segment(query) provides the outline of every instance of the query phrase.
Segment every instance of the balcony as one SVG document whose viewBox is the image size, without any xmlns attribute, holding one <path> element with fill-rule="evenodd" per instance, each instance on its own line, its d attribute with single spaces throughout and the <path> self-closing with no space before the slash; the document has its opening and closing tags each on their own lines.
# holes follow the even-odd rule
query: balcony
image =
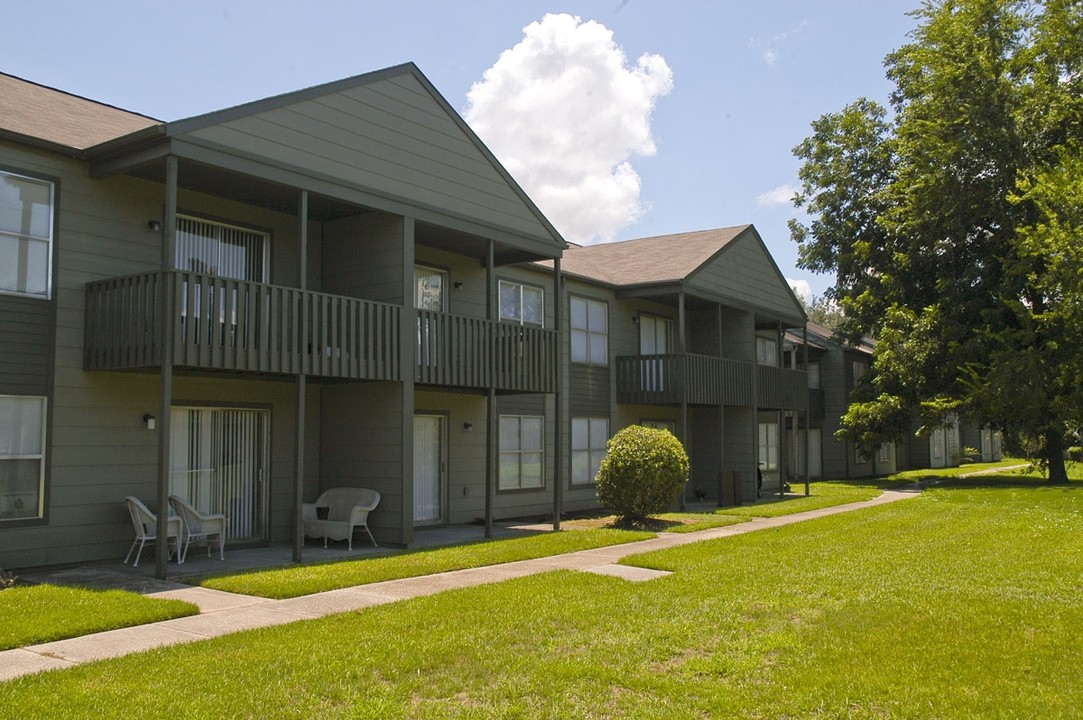
<svg viewBox="0 0 1083 720">
<path fill-rule="evenodd" d="M 163 342 L 168 332 L 173 338 L 173 365 L 178 368 L 319 377 L 359 380 L 401 380 L 401 306 L 315 292 L 180 271 L 158 271 L 87 284 L 84 341 L 84 367 L 89 370 L 117 370 L 161 367 Z M 547 393 L 555 392 L 558 344 L 554 331 L 427 311 L 417 311 L 416 382 L 423 384 L 452 387 Z M 166 292 L 173 295 L 175 312 L 172 321 L 162 327 L 161 304 Z"/>
<path fill-rule="evenodd" d="M 173 336 L 172 364 L 177 368 L 291 375 L 303 373 L 315 377 L 367 380 L 400 380 L 400 306 L 296 289 L 180 271 L 157 271 L 90 283 L 86 287 L 84 343 L 84 367 L 90 371 L 161 367 L 164 337 Z M 163 327 L 161 302 L 172 294 L 175 312 Z"/>
<path fill-rule="evenodd" d="M 556 331 L 431 311 L 417 310 L 417 371 L 415 379 L 418 384 L 481 389 L 491 387 L 510 392 L 551 393 L 556 391 L 556 371 L 558 364 L 558 337 Z"/>
<path fill-rule="evenodd" d="M 758 396 L 757 403 L 758 407 L 765 408 L 794 410 L 806 410 L 808 405 L 806 372 L 786 368 L 764 365 L 758 365 Z"/>
<path fill-rule="evenodd" d="M 753 400 L 753 367 L 751 363 L 703 355 L 689 354 L 663 354 L 657 355 L 623 356 L 616 358 L 617 402 L 626 404 L 670 405 L 685 402 L 694 405 L 751 405 Z"/>
</svg>

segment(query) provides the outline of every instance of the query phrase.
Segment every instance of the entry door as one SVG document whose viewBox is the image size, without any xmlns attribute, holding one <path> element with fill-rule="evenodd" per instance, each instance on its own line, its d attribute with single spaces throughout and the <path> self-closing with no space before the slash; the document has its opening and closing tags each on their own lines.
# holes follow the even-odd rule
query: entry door
<svg viewBox="0 0 1083 720">
<path fill-rule="evenodd" d="M 810 428 L 808 432 L 808 473 L 810 477 L 822 477 L 823 473 L 822 468 L 822 457 L 821 450 L 822 446 L 821 437 L 821 428 Z"/>
<path fill-rule="evenodd" d="M 430 524 L 443 522 L 444 516 L 444 417 L 435 415 L 415 415 L 414 422 L 414 524 Z"/>
<path fill-rule="evenodd" d="M 669 319 L 646 315 L 639 315 L 640 333 L 640 355 L 646 356 L 667 354 L 670 350 L 670 339 L 672 331 L 672 323 Z M 644 361 L 642 382 L 644 391 L 664 391 L 664 372 L 662 359 L 652 359 Z"/>
<path fill-rule="evenodd" d="M 170 493 L 185 498 L 200 512 L 225 514 L 229 518 L 228 538 L 244 540 L 266 539 L 266 481 L 270 463 L 270 410 L 193 407 L 174 407 L 171 418 L 171 474 Z"/>
<path fill-rule="evenodd" d="M 941 468 L 946 467 L 947 463 L 946 452 L 946 432 L 944 428 L 938 428 L 930 432 L 929 436 L 930 450 L 930 468 Z"/>
</svg>

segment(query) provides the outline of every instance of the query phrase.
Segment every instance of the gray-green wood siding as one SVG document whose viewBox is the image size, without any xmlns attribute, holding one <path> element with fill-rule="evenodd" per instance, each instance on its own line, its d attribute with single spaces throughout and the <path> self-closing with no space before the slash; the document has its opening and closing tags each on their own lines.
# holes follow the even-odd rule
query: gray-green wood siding
<svg viewBox="0 0 1083 720">
<path fill-rule="evenodd" d="M 190 131 L 189 136 L 218 146 L 318 174 L 346 184 L 479 221 L 552 244 L 549 231 L 456 122 L 414 76 L 405 74 L 319 97 Z"/>
<path fill-rule="evenodd" d="M 744 306 L 755 308 L 758 313 L 799 322 L 801 316 L 791 290 L 779 275 L 770 257 L 751 232 L 746 232 L 731 242 L 723 251 L 688 278 L 688 287 L 710 294 L 730 298 Z"/>
<path fill-rule="evenodd" d="M 4 295 L 0 295 L 0 378 L 0 394 L 38 395 L 43 396 L 48 394 L 52 371 L 51 364 L 51 340 L 52 302 L 44 299 Z"/>
</svg>

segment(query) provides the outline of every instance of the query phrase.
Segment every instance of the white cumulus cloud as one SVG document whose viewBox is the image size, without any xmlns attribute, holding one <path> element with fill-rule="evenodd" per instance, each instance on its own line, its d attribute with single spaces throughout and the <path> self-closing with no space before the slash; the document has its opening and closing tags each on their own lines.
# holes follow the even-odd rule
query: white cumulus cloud
<svg viewBox="0 0 1083 720">
<path fill-rule="evenodd" d="M 784 184 L 757 196 L 757 203 L 762 206 L 769 206 L 790 204 L 797 191 L 796 187 L 790 184 Z"/>
<path fill-rule="evenodd" d="M 636 221 L 646 209 L 640 197 L 641 181 L 630 161 L 636 156 L 651 156 L 656 150 L 651 131 L 651 114 L 657 98 L 671 92 L 674 75 L 662 56 L 643 53 L 633 65 L 613 39 L 613 32 L 602 24 L 567 14 L 549 14 L 525 27 L 522 41 L 503 53 L 468 93 L 465 119 L 565 238 L 581 244 L 608 241 L 622 228 Z"/>
<path fill-rule="evenodd" d="M 805 303 L 810 303 L 813 296 L 813 293 L 811 285 L 808 281 L 796 279 L 786 278 L 787 282 L 797 296 L 802 299 Z"/>
</svg>

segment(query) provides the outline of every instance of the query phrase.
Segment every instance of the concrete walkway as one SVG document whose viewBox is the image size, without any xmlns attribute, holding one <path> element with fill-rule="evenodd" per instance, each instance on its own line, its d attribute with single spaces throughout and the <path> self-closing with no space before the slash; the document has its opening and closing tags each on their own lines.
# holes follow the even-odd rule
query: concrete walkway
<svg viewBox="0 0 1083 720">
<path fill-rule="evenodd" d="M 153 597 L 180 599 L 194 603 L 201 609 L 198 615 L 105 632 L 0 652 L 0 681 L 45 670 L 65 668 L 90 661 L 116 657 L 168 645 L 197 641 L 244 630 L 271 626 L 374 606 L 454 589 L 499 582 L 509 579 L 558 570 L 576 570 L 618 577 L 630 581 L 647 581 L 670 573 L 617 564 L 621 559 L 636 554 L 771 528 L 888 503 L 917 495 L 919 490 L 891 490 L 874 499 L 772 518 L 756 518 L 744 523 L 688 533 L 663 533 L 652 539 L 567 554 L 352 587 L 284 600 L 276 600 L 235 594 L 199 587 L 187 587 L 149 593 Z"/>
</svg>

